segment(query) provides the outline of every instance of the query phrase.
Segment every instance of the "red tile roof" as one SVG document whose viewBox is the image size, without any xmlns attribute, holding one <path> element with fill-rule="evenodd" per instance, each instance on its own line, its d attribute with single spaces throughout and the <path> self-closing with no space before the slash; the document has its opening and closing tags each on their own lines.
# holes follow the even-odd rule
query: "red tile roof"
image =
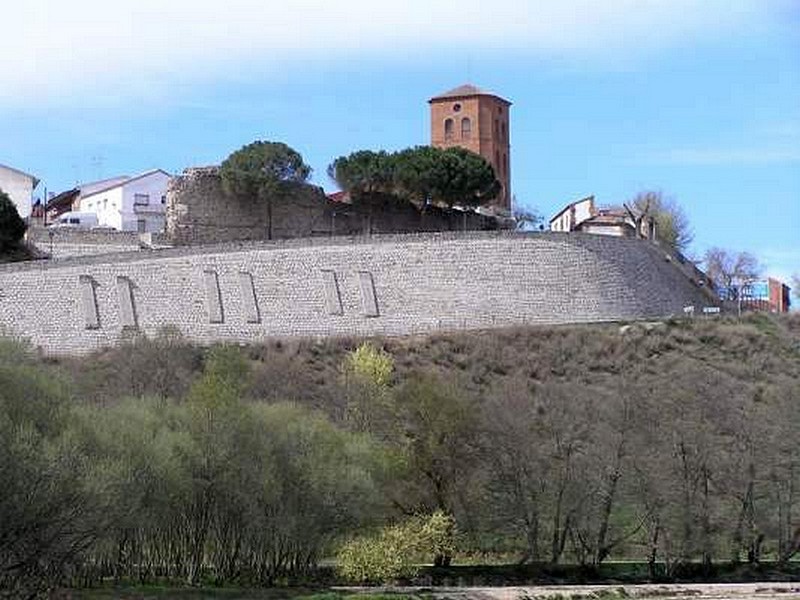
<svg viewBox="0 0 800 600">
<path fill-rule="evenodd" d="M 479 96 L 490 96 L 498 99 L 511 106 L 511 102 L 494 93 L 482 89 L 470 84 L 465 84 L 435 96 L 428 101 L 431 102 L 438 100 L 464 98 Z"/>
</svg>

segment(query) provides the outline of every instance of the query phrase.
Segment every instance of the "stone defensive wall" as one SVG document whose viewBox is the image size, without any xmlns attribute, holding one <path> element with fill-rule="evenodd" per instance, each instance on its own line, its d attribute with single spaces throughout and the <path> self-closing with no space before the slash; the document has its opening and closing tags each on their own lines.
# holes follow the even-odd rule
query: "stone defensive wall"
<svg viewBox="0 0 800 600">
<path fill-rule="evenodd" d="M 52 227 L 46 228 L 36 225 L 29 228 L 26 234 L 26 241 L 42 255 L 52 259 L 59 259 L 115 253 L 128 252 L 137 252 L 142 249 L 172 245 L 163 234 L 128 232 L 112 230 L 66 228 Z"/>
<path fill-rule="evenodd" d="M 683 316 L 685 307 L 716 306 L 715 296 L 687 274 L 672 256 L 648 241 L 581 234 L 489 232 L 375 236 L 355 238 L 332 237 L 278 242 L 251 242 L 11 264 L 0 267 L 0 327 L 7 334 L 25 338 L 46 354 L 80 354 L 111 345 L 137 334 L 155 335 L 167 325 L 178 329 L 187 339 L 203 345 L 216 342 L 249 343 L 275 337 L 406 335 L 450 330 L 479 329 L 528 324 L 557 324 L 645 319 Z"/>
<path fill-rule="evenodd" d="M 499 229 L 499 223 L 495 218 L 474 213 L 430 207 L 423 213 L 409 203 L 387 202 L 369 207 L 330 201 L 320 187 L 304 184 L 284 184 L 280 191 L 273 196 L 271 203 L 272 229 L 273 239 L 282 239 L 362 235 Z M 264 240 L 268 224 L 266 204 L 250 197 L 229 195 L 224 192 L 218 167 L 187 168 L 182 175 L 172 178 L 167 189 L 166 218 L 166 237 L 175 245 L 198 245 L 243 240 Z"/>
</svg>

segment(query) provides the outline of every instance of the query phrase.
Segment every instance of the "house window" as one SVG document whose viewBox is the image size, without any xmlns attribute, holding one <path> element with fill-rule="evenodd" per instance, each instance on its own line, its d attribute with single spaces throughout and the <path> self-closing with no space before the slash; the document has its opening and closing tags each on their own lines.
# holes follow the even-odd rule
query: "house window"
<svg viewBox="0 0 800 600">
<path fill-rule="evenodd" d="M 454 124 L 452 118 L 446 119 L 444 124 L 445 140 L 452 140 L 453 136 L 453 130 Z"/>
<path fill-rule="evenodd" d="M 468 118 L 463 118 L 461 122 L 461 137 L 464 141 L 470 139 L 471 135 L 471 120 Z"/>
<path fill-rule="evenodd" d="M 137 229 L 138 233 L 145 233 L 146 231 L 146 220 L 142 219 L 138 219 L 140 220 L 137 220 Z"/>
<path fill-rule="evenodd" d="M 136 193 L 138 194 L 134 194 L 134 206 L 145 206 L 149 205 L 149 194 L 142 194 Z"/>
</svg>

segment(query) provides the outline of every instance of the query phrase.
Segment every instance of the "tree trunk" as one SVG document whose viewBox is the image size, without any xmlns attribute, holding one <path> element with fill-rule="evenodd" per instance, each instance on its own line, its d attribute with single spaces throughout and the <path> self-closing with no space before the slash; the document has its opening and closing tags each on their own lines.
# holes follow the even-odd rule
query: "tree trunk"
<svg viewBox="0 0 800 600">
<path fill-rule="evenodd" d="M 650 545 L 651 547 L 650 553 L 648 559 L 648 567 L 650 579 L 654 580 L 658 577 L 657 568 L 657 560 L 659 536 L 661 527 L 658 519 L 656 518 Z"/>
<path fill-rule="evenodd" d="M 702 469 L 703 485 L 702 527 L 701 525 L 702 535 L 702 561 L 706 572 L 710 572 L 712 560 L 711 527 L 710 518 L 710 511 L 709 474 L 705 464 Z"/>
<path fill-rule="evenodd" d="M 273 237 L 273 229 L 272 198 L 270 193 L 267 199 L 267 239 L 272 241 Z"/>
</svg>

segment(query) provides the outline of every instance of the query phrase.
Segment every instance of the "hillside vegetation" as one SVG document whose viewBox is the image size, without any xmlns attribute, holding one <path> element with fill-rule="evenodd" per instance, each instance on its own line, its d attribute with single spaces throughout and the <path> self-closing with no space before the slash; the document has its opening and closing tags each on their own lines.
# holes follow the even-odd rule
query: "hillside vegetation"
<svg viewBox="0 0 800 600">
<path fill-rule="evenodd" d="M 257 347 L 198 349 L 168 331 L 154 340 L 142 339 L 80 359 L 43 360 L 12 341 L 0 344 L 0 569 L 0 588 L 20 590 L 56 584 L 93 585 L 107 578 L 267 585 L 312 575 L 321 559 L 341 553 L 343 572 L 362 581 L 384 580 L 414 571 L 386 559 L 392 547 L 414 548 L 406 561 L 442 564 L 489 555 L 520 562 L 598 566 L 616 558 L 649 562 L 653 579 L 725 562 L 790 561 L 800 546 L 800 318 L 753 315 L 748 318 L 508 330 L 383 340 L 274 341 Z"/>
</svg>

